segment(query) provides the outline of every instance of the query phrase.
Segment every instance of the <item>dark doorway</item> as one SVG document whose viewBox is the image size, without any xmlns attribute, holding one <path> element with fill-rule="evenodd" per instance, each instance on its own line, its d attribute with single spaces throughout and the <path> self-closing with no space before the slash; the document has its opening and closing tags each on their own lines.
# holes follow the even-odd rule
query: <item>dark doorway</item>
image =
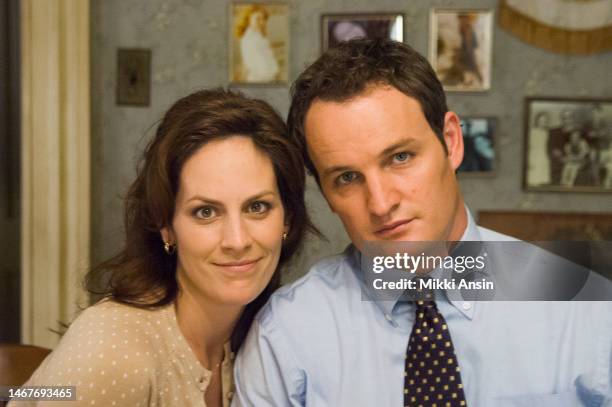
<svg viewBox="0 0 612 407">
<path fill-rule="evenodd" d="M 2 0 L 0 4 L 0 342 L 20 342 L 20 337 L 20 194 L 20 114 L 19 19 L 19 0 Z"/>
</svg>

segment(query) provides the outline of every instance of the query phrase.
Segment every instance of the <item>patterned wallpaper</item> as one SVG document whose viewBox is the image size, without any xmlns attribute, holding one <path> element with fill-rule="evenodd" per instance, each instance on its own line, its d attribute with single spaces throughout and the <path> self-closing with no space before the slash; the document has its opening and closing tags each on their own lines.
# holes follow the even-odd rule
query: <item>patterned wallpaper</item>
<svg viewBox="0 0 612 407">
<path fill-rule="evenodd" d="M 199 88 L 228 85 L 228 24 L 229 2 L 218 0 L 92 0 L 92 121 L 93 129 L 92 152 L 93 177 L 92 218 L 92 255 L 94 261 L 99 261 L 115 252 L 122 244 L 122 197 L 134 175 L 136 158 L 153 132 L 155 124 L 173 101 Z M 524 97 L 529 96 L 575 96 L 612 97 L 612 53 L 581 57 L 559 55 L 527 45 L 503 31 L 495 24 L 493 39 L 493 64 L 491 90 L 483 93 L 452 93 L 448 95 L 449 107 L 460 115 L 494 116 L 498 118 L 499 167 L 495 178 L 461 178 L 461 184 L 467 203 L 474 214 L 483 209 L 518 209 L 548 211 L 612 212 L 612 194 L 526 193 L 522 189 Z M 401 12 L 405 14 L 405 41 L 422 53 L 427 53 L 430 7 L 497 8 L 495 0 L 462 0 L 416 1 L 378 0 L 375 7 L 367 0 L 292 0 L 290 4 L 290 79 L 294 79 L 304 67 L 318 56 L 320 44 L 319 26 L 321 13 L 358 12 Z M 152 94 L 150 107 L 128 107 L 115 105 L 116 48 L 150 48 L 152 52 Z M 310 181 L 307 193 L 308 205 L 315 222 L 327 237 L 328 241 L 311 238 L 288 272 L 286 280 L 291 280 L 304 273 L 308 266 L 319 258 L 342 250 L 348 241 L 340 222 L 329 210 L 314 183 Z M 288 87 L 258 87 L 240 87 L 245 93 L 267 100 L 285 116 L 289 107 Z"/>
</svg>

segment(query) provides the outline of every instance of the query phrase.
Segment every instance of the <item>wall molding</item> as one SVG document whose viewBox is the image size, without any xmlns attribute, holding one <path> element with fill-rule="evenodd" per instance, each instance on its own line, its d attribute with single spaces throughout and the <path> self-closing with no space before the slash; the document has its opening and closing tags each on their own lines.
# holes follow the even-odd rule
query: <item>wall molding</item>
<svg viewBox="0 0 612 407">
<path fill-rule="evenodd" d="M 49 329 L 58 329 L 60 322 L 70 323 L 81 305 L 87 305 L 87 296 L 81 285 L 82 277 L 89 265 L 90 229 L 90 45 L 89 0 L 57 0 L 51 1 L 21 0 L 22 134 L 21 168 L 22 172 L 21 253 L 22 295 L 22 342 L 52 348 L 60 337 Z"/>
</svg>

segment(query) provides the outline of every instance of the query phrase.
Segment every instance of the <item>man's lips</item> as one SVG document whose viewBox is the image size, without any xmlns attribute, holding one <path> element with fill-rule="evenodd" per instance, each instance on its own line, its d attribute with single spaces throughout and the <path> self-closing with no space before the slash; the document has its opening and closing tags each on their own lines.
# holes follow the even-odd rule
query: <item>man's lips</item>
<svg viewBox="0 0 612 407">
<path fill-rule="evenodd" d="M 252 270 L 257 263 L 261 258 L 256 258 L 256 259 L 237 261 L 233 262 L 213 263 L 217 266 L 222 268 L 228 271 L 235 272 L 246 272 Z"/>
<path fill-rule="evenodd" d="M 387 237 L 402 232 L 413 219 L 405 219 L 393 222 L 384 225 L 380 228 L 375 231 L 375 234 L 381 237 Z"/>
</svg>

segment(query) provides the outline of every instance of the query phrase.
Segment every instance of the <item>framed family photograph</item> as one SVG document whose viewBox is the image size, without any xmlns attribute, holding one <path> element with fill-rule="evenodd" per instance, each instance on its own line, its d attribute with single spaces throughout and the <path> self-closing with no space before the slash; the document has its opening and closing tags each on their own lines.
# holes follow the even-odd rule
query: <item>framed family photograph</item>
<svg viewBox="0 0 612 407">
<path fill-rule="evenodd" d="M 289 45 L 289 18 L 288 5 L 284 3 L 265 2 L 267 3 L 234 3 L 230 5 L 230 18 L 229 81 L 233 84 L 269 84 L 283 85 L 287 83 L 288 79 Z"/>
<path fill-rule="evenodd" d="M 403 42 L 404 36 L 404 15 L 401 13 L 382 13 L 380 14 L 323 14 L 321 18 L 321 53 L 325 52 L 330 47 L 332 47 L 341 42 L 356 38 L 388 38 L 399 42 Z"/>
<path fill-rule="evenodd" d="M 441 9 L 435 8 L 431 10 L 430 19 L 429 59 L 446 91 L 466 91 L 471 92 L 490 90 L 491 78 L 492 52 L 493 20 L 493 10 L 463 9 Z"/>
<path fill-rule="evenodd" d="M 526 98 L 525 107 L 525 134 L 524 185 L 527 190 L 538 191 L 590 192 L 612 192 L 612 99 L 594 99 L 540 98 Z"/>
<path fill-rule="evenodd" d="M 494 117 L 462 117 L 461 124 L 464 142 L 464 157 L 462 162 L 458 169 L 458 173 L 463 175 L 488 176 L 494 176 L 497 165 L 497 155 L 495 137 L 495 133 L 497 121 Z"/>
</svg>

